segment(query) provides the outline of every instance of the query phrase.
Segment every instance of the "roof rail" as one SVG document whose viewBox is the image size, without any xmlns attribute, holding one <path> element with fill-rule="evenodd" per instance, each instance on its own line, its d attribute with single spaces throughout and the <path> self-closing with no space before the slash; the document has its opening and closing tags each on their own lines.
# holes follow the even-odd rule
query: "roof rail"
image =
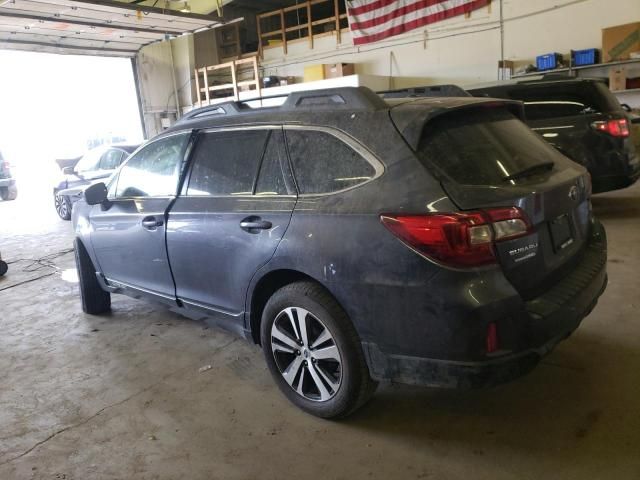
<svg viewBox="0 0 640 480">
<path fill-rule="evenodd" d="M 535 75 L 531 78 L 519 79 L 516 84 L 538 83 L 541 82 L 557 81 L 577 80 L 577 77 L 568 75 L 563 73 L 540 73 L 539 75 Z"/>
<path fill-rule="evenodd" d="M 444 85 L 421 86 L 402 89 L 375 92 L 383 98 L 396 98 L 419 97 L 465 97 L 472 96 L 466 91 L 457 85 L 449 84 L 442 84 Z"/>
<path fill-rule="evenodd" d="M 334 110 L 367 110 L 372 111 L 388 107 L 384 101 L 371 90 L 365 87 L 341 87 L 335 88 L 294 92 L 287 94 L 257 97 L 238 101 L 230 101 L 194 109 L 182 117 L 178 123 L 182 123 L 191 120 L 218 115 L 228 117 L 242 114 L 259 112 L 263 110 L 287 112 L 287 111 L 327 109 Z M 267 100 L 286 97 L 281 106 L 252 107 L 252 104 L 259 103 L 263 100 Z"/>
<path fill-rule="evenodd" d="M 342 108 L 348 110 L 358 109 L 361 110 L 376 110 L 388 107 L 384 101 L 371 90 L 369 88 L 360 86 L 361 87 L 344 87 L 316 90 L 292 92 L 281 107 L 286 110 L 295 109 L 302 107 L 327 107 L 331 109 Z"/>
</svg>

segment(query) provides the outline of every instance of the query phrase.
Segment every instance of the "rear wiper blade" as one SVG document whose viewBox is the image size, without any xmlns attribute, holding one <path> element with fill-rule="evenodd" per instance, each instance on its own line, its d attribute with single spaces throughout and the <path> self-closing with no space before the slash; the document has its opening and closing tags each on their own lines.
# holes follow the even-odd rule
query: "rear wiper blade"
<svg viewBox="0 0 640 480">
<path fill-rule="evenodd" d="M 520 171 L 507 176 L 503 177 L 503 180 L 507 181 L 522 178 L 533 175 L 540 172 L 549 170 L 553 168 L 554 162 L 550 161 L 548 162 L 540 163 L 524 169 Z"/>
</svg>

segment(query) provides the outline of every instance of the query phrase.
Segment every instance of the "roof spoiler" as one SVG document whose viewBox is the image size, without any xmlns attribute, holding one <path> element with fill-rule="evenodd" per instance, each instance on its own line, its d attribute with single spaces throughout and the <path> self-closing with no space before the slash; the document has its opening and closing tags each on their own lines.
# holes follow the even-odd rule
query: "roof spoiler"
<svg viewBox="0 0 640 480">
<path fill-rule="evenodd" d="M 413 149 L 417 150 L 424 129 L 427 124 L 435 118 L 443 115 L 468 109 L 495 108 L 501 108 L 506 109 L 522 120 L 524 120 L 524 105 L 521 101 L 487 98 L 460 98 L 451 102 L 447 105 L 429 108 L 424 108 L 422 101 L 418 100 L 400 105 L 391 109 L 391 117 L 398 130 Z"/>
</svg>

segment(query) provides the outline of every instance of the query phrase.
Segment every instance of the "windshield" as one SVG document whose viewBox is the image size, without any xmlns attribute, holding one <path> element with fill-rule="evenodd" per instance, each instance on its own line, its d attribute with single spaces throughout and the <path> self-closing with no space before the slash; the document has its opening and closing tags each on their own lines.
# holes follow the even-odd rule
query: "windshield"
<svg viewBox="0 0 640 480">
<path fill-rule="evenodd" d="M 90 171 L 94 171 L 99 169 L 99 164 L 101 157 L 105 150 L 105 149 L 100 147 L 88 151 L 80 160 L 77 164 L 75 168 L 76 172 L 81 173 Z"/>
<path fill-rule="evenodd" d="M 438 176 L 466 185 L 498 185 L 513 184 L 525 180 L 526 176 L 520 176 L 524 172 L 537 173 L 550 170 L 559 153 L 533 132 L 510 112 L 500 109 L 479 108 L 471 110 L 463 110 L 437 118 L 425 126 L 418 150 L 419 159 Z"/>
</svg>

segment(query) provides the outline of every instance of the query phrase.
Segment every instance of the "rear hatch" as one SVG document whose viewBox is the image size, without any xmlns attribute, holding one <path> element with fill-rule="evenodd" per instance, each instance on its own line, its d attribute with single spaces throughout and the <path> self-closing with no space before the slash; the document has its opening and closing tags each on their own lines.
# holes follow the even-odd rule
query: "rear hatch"
<svg viewBox="0 0 640 480">
<path fill-rule="evenodd" d="M 521 236 L 496 242 L 494 247 L 497 259 L 508 279 L 525 299 L 533 298 L 549 288 L 575 265 L 587 241 L 590 227 L 590 183 L 585 169 L 570 161 L 536 135 L 514 114 L 513 105 L 490 101 L 483 104 L 458 105 L 448 110 L 441 108 L 437 115 L 425 115 L 420 136 L 415 137 L 418 105 L 398 107 L 391 110 L 391 114 L 400 130 L 413 145 L 420 160 L 439 180 L 452 201 L 463 211 L 488 211 L 502 207 L 518 207 L 528 222 L 527 232 Z M 411 127 L 403 117 L 407 112 L 412 114 Z"/>
</svg>

